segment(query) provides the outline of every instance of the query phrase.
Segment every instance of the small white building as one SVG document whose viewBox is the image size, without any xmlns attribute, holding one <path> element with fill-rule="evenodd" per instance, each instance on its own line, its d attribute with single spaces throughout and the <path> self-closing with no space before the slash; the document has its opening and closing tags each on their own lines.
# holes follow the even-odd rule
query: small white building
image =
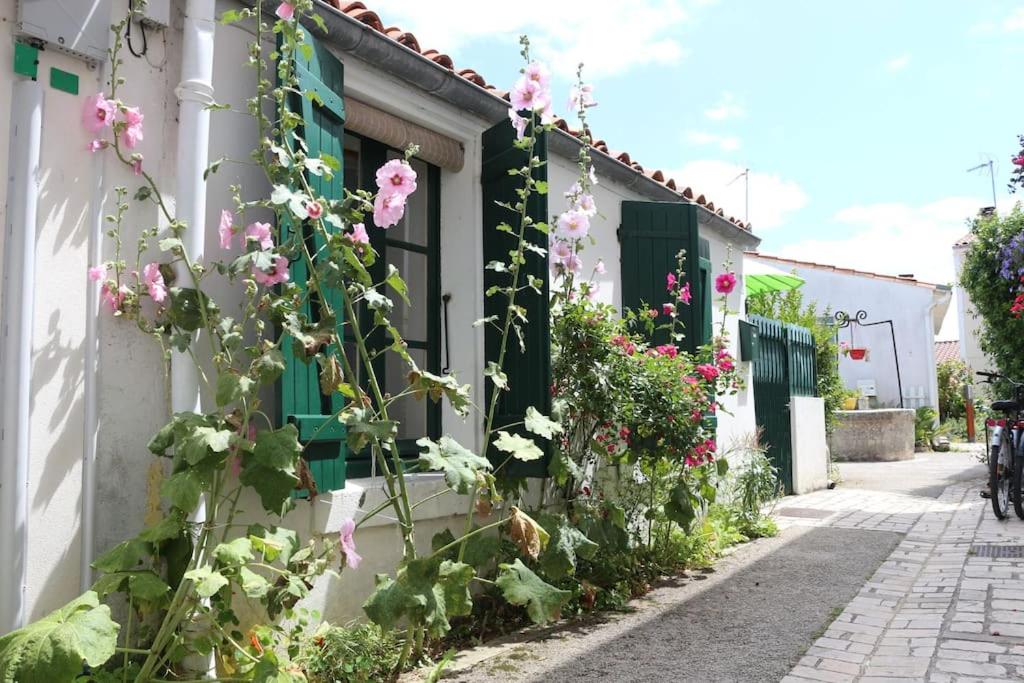
<svg viewBox="0 0 1024 683">
<path fill-rule="evenodd" d="M 902 386 L 902 405 L 908 408 L 927 406 L 938 407 L 935 349 L 935 336 L 940 330 L 951 300 L 951 287 L 918 281 L 911 276 L 891 276 L 812 262 L 789 259 L 754 252 L 745 254 L 745 260 L 760 262 L 797 275 L 806 281 L 801 289 L 806 303 L 817 302 L 821 314 L 827 308 L 832 315 L 843 312 L 854 321 L 863 310 L 862 324 L 852 323 L 838 332 L 838 341 L 854 348 L 867 349 L 866 357 L 860 361 L 848 356 L 840 356 L 840 373 L 847 388 L 854 389 L 873 386 L 876 394 L 873 401 L 879 407 L 900 407 Z M 884 321 L 892 321 L 891 329 L 889 324 L 865 325 Z M 900 373 L 897 379 L 897 358 Z"/>
<path fill-rule="evenodd" d="M 19 282 L 31 296 L 5 298 L 3 328 L 20 332 L 5 339 L 5 349 L 26 359 L 17 377 L 3 377 L 12 393 L 29 399 L 10 411 L 0 448 L 6 467 L 0 491 L 4 511 L 19 514 L 0 525 L 0 544 L 5 548 L 0 633 L 36 619 L 67 602 L 92 583 L 90 560 L 139 531 L 159 508 L 163 465 L 145 450 L 149 439 L 173 411 L 160 348 L 131 323 L 100 312 L 95 286 L 86 279 L 87 268 L 113 256 L 103 228 L 117 186 L 138 187 L 138 180 L 115 160 L 86 150 L 91 136 L 80 126 L 83 101 L 103 88 L 110 65 L 87 61 L 51 46 L 35 54 L 37 79 L 4 68 L 0 77 L 0 171 L 28 183 L 31 200 L 0 185 L 0 205 L 6 210 L 0 256 L 13 275 L 32 267 Z M 482 137 L 492 126 L 507 125 L 508 101 L 471 69 L 456 70 L 447 55 L 420 48 L 414 35 L 389 27 L 359 3 L 319 2 L 316 8 L 330 30 L 318 39 L 344 66 L 344 83 L 334 91 L 347 114 L 342 140 L 346 185 L 367 186 L 367 170 L 409 143 L 420 143 L 420 188 L 403 223 L 389 232 L 388 261 L 398 263 L 417 285 L 412 293 L 418 311 L 405 321 L 423 353 L 418 362 L 436 373 L 446 369 L 476 387 L 475 404 L 483 404 L 484 332 L 472 322 L 484 316 L 485 236 L 482 168 L 486 161 Z M 168 27 L 149 29 L 147 53 L 136 58 L 125 50 L 120 98 L 141 105 L 147 130 L 138 150 L 173 204 L 180 202 L 175 181 L 181 159 L 194 153 L 245 159 L 256 142 L 256 126 L 244 112 L 256 80 L 246 64 L 253 28 L 247 24 L 220 25 L 203 16 L 191 18 L 212 37 L 212 92 L 203 95 L 232 109 L 212 112 L 208 149 L 179 126 L 180 97 L 196 97 L 196 83 L 182 83 L 184 4 L 172 2 Z M 598 245 L 583 253 L 589 270 L 600 256 L 608 268 L 600 278 L 602 300 L 622 303 L 619 231 L 623 202 L 668 203 L 685 207 L 716 274 L 730 245 L 736 250 L 733 269 L 743 283 L 741 253 L 760 243 L 743 222 L 726 217 L 703 197 L 597 141 L 593 161 L 600 183 L 594 195 L 601 214 L 591 224 Z M 356 617 L 378 571 L 391 570 L 401 550 L 396 529 L 380 516 L 357 533 L 365 561 L 359 570 L 318 585 L 311 604 L 331 620 Z M 348 479 L 340 490 L 322 489 L 315 503 L 301 503 L 284 523 L 305 535 L 336 533 L 342 520 L 371 507 L 382 498 L 381 483 L 350 464 Z M 232 206 L 230 185 L 243 184 L 248 194 L 270 193 L 264 177 L 250 165 L 225 164 L 204 184 L 200 218 L 190 229 L 204 231 L 206 254 L 218 254 L 217 220 L 221 210 Z M 574 181 L 579 140 L 564 126 L 548 135 L 549 213 L 559 213 L 562 193 Z M 446 434 L 480 452 L 477 418 L 463 419 L 447 409 L 427 413 L 422 407 L 400 417 L 433 437 Z M 747 389 L 724 399 L 717 435 L 723 445 L 756 429 L 747 363 Z M 464 512 L 466 502 L 453 494 L 417 508 L 421 544 Z M 0 59 L 11 65 L 15 42 L 22 37 L 15 2 L 0 7 Z M 131 245 L 142 229 L 166 226 L 150 203 L 132 202 L 124 244 Z M 90 17 L 105 27 L 125 16 L 128 0 L 95 3 L 110 15 Z M 445 487 L 434 474 L 412 475 L 416 499 Z M 74 92 L 49 86 L 52 68 L 77 79 Z M 36 144 L 32 169 L 12 168 L 25 144 Z M 215 15 L 252 3 L 218 0 Z M 216 291 L 223 308 L 237 305 L 239 295 Z M 730 309 L 741 309 L 743 285 L 730 296 Z M 518 75 L 515 71 L 494 77 L 510 85 Z M 735 320 L 731 343 L 738 358 Z M 13 469 L 16 452 L 25 468 Z"/>
<path fill-rule="evenodd" d="M 981 348 L 980 335 L 982 321 L 975 309 L 967 292 L 959 284 L 959 280 L 967 253 L 974 238 L 974 234 L 968 233 L 954 243 L 952 250 L 957 284 L 954 287 L 957 305 L 960 359 L 969 367 L 971 373 L 994 370 L 992 364 Z"/>
</svg>

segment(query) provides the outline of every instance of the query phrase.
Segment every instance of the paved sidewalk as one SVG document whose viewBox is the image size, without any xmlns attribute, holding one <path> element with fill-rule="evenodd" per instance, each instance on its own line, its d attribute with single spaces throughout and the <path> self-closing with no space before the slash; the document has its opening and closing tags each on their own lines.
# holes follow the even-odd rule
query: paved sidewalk
<svg viewBox="0 0 1024 683">
<path fill-rule="evenodd" d="M 822 526 L 907 532 L 903 540 L 783 681 L 786 683 L 817 681 L 880 683 L 884 681 L 926 681 L 930 683 L 964 683 L 1024 680 L 1024 551 L 1024 522 L 1014 518 L 998 523 L 987 500 L 980 498 L 978 483 L 960 483 L 947 487 L 938 498 L 926 499 L 897 493 L 857 490 L 818 492 L 784 503 L 779 510 L 782 526 Z M 828 517 L 812 518 L 803 510 L 832 511 Z M 1017 557 L 986 557 L 992 547 Z"/>
</svg>

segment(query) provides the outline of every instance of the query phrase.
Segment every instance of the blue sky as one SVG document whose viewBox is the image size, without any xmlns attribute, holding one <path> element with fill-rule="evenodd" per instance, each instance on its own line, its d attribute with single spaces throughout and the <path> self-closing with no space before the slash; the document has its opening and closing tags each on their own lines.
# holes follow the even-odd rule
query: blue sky
<svg viewBox="0 0 1024 683">
<path fill-rule="evenodd" d="M 920 278 L 948 284 L 954 278 L 950 244 L 965 231 L 964 219 L 992 201 L 988 174 L 965 170 L 993 158 L 1000 210 L 1010 206 L 1006 185 L 1017 134 L 1024 130 L 1024 3 L 991 0 L 871 1 L 866 2 L 683 0 L 528 0 L 502 5 L 461 0 L 439 4 L 406 0 L 383 0 L 370 4 L 386 23 L 414 31 L 423 47 L 450 53 L 458 67 L 471 67 L 502 88 L 510 85 L 520 64 L 516 41 L 520 33 L 529 33 L 539 56 L 553 66 L 556 92 L 565 92 L 579 60 L 600 104 L 589 116 L 596 135 L 649 168 L 661 168 L 740 218 L 744 217 L 743 180 L 727 185 L 743 168 L 750 167 L 750 218 L 766 252 L 887 273 L 914 273 Z"/>
</svg>

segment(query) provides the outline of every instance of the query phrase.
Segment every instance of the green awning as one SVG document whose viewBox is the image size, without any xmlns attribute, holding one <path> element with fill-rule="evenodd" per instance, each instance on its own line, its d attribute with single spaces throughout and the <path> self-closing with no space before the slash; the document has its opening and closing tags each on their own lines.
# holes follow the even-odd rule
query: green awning
<svg viewBox="0 0 1024 683">
<path fill-rule="evenodd" d="M 799 288 L 805 283 L 804 279 L 792 273 L 788 273 L 753 259 L 744 259 L 744 276 L 747 296 L 768 292 L 783 292 Z"/>
</svg>

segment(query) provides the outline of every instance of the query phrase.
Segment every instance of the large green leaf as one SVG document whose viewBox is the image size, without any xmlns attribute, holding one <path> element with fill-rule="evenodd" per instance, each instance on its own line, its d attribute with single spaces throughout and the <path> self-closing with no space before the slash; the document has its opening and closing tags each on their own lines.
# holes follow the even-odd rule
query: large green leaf
<svg viewBox="0 0 1024 683">
<path fill-rule="evenodd" d="M 34 623 L 0 638 L 0 680 L 4 683 L 61 683 L 75 679 L 83 671 L 83 662 L 91 667 L 99 667 L 114 655 L 119 625 L 111 619 L 109 606 L 99 604 L 97 593 L 89 591 L 68 604 Z"/>
<path fill-rule="evenodd" d="M 420 453 L 420 465 L 425 469 L 443 471 L 448 486 L 459 494 L 467 494 L 477 482 L 477 471 L 491 468 L 490 461 L 465 448 L 448 436 L 443 436 L 437 443 L 426 437 L 421 438 L 415 443 L 425 450 Z"/>
<path fill-rule="evenodd" d="M 438 574 L 438 582 L 442 590 L 445 608 L 449 617 L 469 615 L 472 609 L 472 597 L 469 590 L 469 582 L 475 577 L 475 570 L 469 564 L 447 560 L 441 563 Z"/>
<path fill-rule="evenodd" d="M 561 609 L 571 596 L 571 591 L 561 590 L 543 581 L 517 558 L 513 564 L 502 564 L 500 573 L 495 582 L 507 601 L 512 604 L 526 606 L 528 615 L 534 623 L 542 624 L 559 618 Z"/>
<path fill-rule="evenodd" d="M 684 533 L 688 533 L 691 526 L 696 517 L 696 511 L 693 504 L 692 495 L 685 482 L 680 480 L 670 492 L 668 502 L 663 506 L 667 518 L 681 526 Z"/>
<path fill-rule="evenodd" d="M 282 470 L 293 471 L 302 452 L 302 448 L 298 440 L 298 431 L 294 424 L 287 424 L 279 429 L 261 432 L 256 435 L 254 454 L 255 462 L 265 467 Z"/>
<path fill-rule="evenodd" d="M 202 476 L 195 469 L 189 469 L 173 474 L 161 483 L 161 495 L 169 500 L 171 504 L 188 513 L 192 512 L 197 506 L 203 490 Z"/>
<path fill-rule="evenodd" d="M 213 552 L 214 556 L 221 565 L 226 566 L 236 566 L 246 564 L 254 559 L 252 541 L 246 537 L 239 537 L 229 542 L 220 544 L 214 548 Z"/>
<path fill-rule="evenodd" d="M 185 578 L 192 581 L 195 585 L 196 592 L 200 597 L 207 598 L 215 594 L 228 583 L 228 579 L 218 572 L 214 570 L 209 566 L 202 566 L 185 573 Z"/>
<path fill-rule="evenodd" d="M 270 585 L 267 579 L 244 566 L 239 567 L 238 582 L 241 586 L 243 591 L 248 597 L 257 599 L 262 598 L 269 592 Z"/>
<path fill-rule="evenodd" d="M 272 526 L 268 529 L 259 524 L 250 526 L 247 530 L 248 536 L 252 544 L 253 549 L 263 553 L 266 562 L 273 562 L 279 558 L 283 564 L 287 565 L 292 557 L 299 549 L 299 540 L 296 532 L 289 529 Z"/>
<path fill-rule="evenodd" d="M 115 572 L 134 569 L 138 568 L 144 558 L 148 558 L 151 552 L 150 545 L 139 538 L 135 538 L 120 543 L 101 555 L 92 563 L 92 567 L 103 572 Z"/>
<path fill-rule="evenodd" d="M 239 478 L 241 483 L 254 489 L 259 496 L 265 511 L 272 514 L 279 515 L 284 511 L 286 505 L 291 503 L 291 493 L 299 482 L 294 465 L 280 468 L 267 466 L 257 462 L 255 455 L 245 454 L 243 458 L 243 469 Z"/>
<path fill-rule="evenodd" d="M 532 461 L 542 458 L 544 454 L 542 450 L 537 446 L 533 440 L 518 435 L 514 435 L 506 431 L 498 431 L 498 437 L 494 442 L 494 446 L 499 449 L 509 453 L 515 458 L 521 461 Z"/>
<path fill-rule="evenodd" d="M 577 557 L 592 558 L 599 547 L 569 522 L 565 515 L 542 514 L 537 520 L 551 536 L 547 546 L 539 558 L 539 564 L 548 578 L 557 580 L 574 573 L 577 565 Z"/>
<path fill-rule="evenodd" d="M 556 433 L 562 433 L 562 425 L 539 412 L 535 407 L 531 406 L 526 409 L 524 426 L 528 431 L 548 439 L 552 439 Z"/>
<path fill-rule="evenodd" d="M 441 636 L 450 631 L 449 616 L 468 614 L 471 607 L 468 583 L 476 573 L 468 564 L 446 560 L 440 562 L 435 558 L 425 558 L 412 561 L 398 572 L 397 578 L 393 579 L 385 575 L 377 575 L 377 588 L 362 606 L 370 620 L 386 629 L 392 628 L 404 618 L 414 623 L 425 625 L 430 635 Z"/>
<path fill-rule="evenodd" d="M 176 438 L 177 453 L 190 464 L 194 465 L 200 463 L 212 454 L 218 454 L 226 452 L 230 446 L 232 432 L 208 426 L 192 426 L 185 434 Z"/>
<path fill-rule="evenodd" d="M 212 320 L 219 312 L 217 305 L 204 294 L 198 292 L 194 289 L 188 288 L 170 287 L 171 305 L 169 311 L 169 318 L 174 325 L 186 331 L 194 331 L 203 326 L 203 321 L 200 301 L 205 306 L 207 318 Z"/>
</svg>

